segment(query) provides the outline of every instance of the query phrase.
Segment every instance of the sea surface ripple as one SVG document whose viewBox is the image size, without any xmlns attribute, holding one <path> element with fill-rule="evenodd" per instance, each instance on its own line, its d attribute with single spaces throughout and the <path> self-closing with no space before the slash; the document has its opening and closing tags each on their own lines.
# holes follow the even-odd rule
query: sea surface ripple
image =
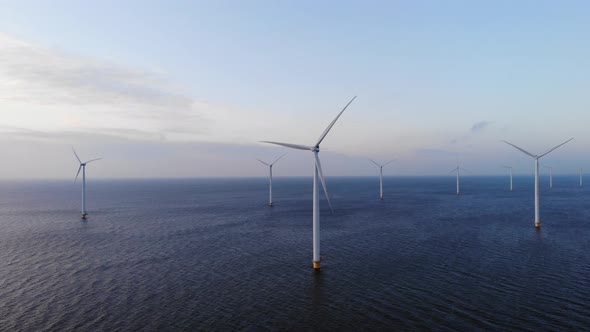
<svg viewBox="0 0 590 332">
<path fill-rule="evenodd" d="M 110 180 L 88 181 L 89 220 L 82 222 L 79 217 L 80 188 L 69 181 L 6 181 L 0 183 L 0 331 L 92 331 L 363 330 L 507 331 L 586 330 L 590 327 L 590 192 L 577 187 L 575 176 L 555 176 L 553 190 L 541 181 L 541 230 L 533 229 L 533 177 L 514 177 L 515 192 L 507 191 L 507 177 L 465 177 L 462 181 L 462 195 L 456 197 L 454 177 L 385 177 L 385 201 L 378 200 L 378 178 L 327 178 L 335 210 L 333 215 L 322 200 L 321 231 L 323 265 L 320 274 L 311 269 L 311 178 L 274 178 L 274 208 L 267 207 L 267 179 Z"/>
</svg>

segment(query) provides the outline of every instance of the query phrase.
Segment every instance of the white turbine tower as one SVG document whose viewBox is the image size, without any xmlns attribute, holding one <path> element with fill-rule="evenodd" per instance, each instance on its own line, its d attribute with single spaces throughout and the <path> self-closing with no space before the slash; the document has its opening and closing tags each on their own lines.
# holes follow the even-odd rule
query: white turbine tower
<svg viewBox="0 0 590 332">
<path fill-rule="evenodd" d="M 552 175 L 552 167 L 550 166 L 546 166 L 544 165 L 543 167 L 549 170 L 549 181 L 550 179 L 549 184 L 551 190 L 553 186 Z"/>
<path fill-rule="evenodd" d="M 82 219 L 87 219 L 87 215 L 88 215 L 86 208 L 86 181 L 85 174 L 86 176 L 85 168 L 88 163 L 102 159 L 103 158 L 98 158 L 83 162 L 81 160 L 77 154 L 73 147 L 72 146 L 72 150 L 75 156 L 79 163 L 79 167 L 74 181 L 75 183 L 80 173 L 81 170 L 82 172 L 82 204 L 81 215 Z"/>
<path fill-rule="evenodd" d="M 534 159 L 535 167 L 535 196 L 534 200 L 535 206 L 535 219 L 534 223 L 536 228 L 540 228 L 539 209 L 539 159 L 572 140 L 574 139 L 572 138 L 552 148 L 546 152 L 540 155 L 535 155 L 507 141 L 502 141 L 510 145 Z"/>
<path fill-rule="evenodd" d="M 327 201 L 331 210 L 332 208 L 321 166 L 320 160 L 318 156 L 320 149 L 320 144 L 342 114 L 357 96 L 351 99 L 331 123 L 327 127 L 313 146 L 309 146 L 296 144 L 275 142 L 271 141 L 262 141 L 262 142 L 284 146 L 290 148 L 309 151 L 313 152 L 314 158 L 313 185 L 313 269 L 320 269 L 320 214 L 318 177 L 321 182 Z"/>
<path fill-rule="evenodd" d="M 461 167 L 457 164 L 456 168 L 455 168 L 449 172 L 449 174 L 455 172 L 456 172 L 456 194 L 459 195 L 460 195 L 460 170 L 462 170 L 469 171 L 466 169 Z"/>
<path fill-rule="evenodd" d="M 383 200 L 383 167 L 395 161 L 396 160 L 392 160 L 382 165 L 378 163 L 371 159 L 368 159 L 377 166 L 380 170 L 380 199 Z"/>
<path fill-rule="evenodd" d="M 512 193 L 513 189 L 513 167 L 509 166 L 502 166 L 505 168 L 509 169 L 510 181 L 510 190 Z"/>
<path fill-rule="evenodd" d="M 285 153 L 272 162 L 271 163 L 267 163 L 259 159 L 256 159 L 263 164 L 268 166 L 269 168 L 269 206 L 273 207 L 272 192 L 272 169 L 274 164 L 284 156 L 288 153 Z"/>
</svg>

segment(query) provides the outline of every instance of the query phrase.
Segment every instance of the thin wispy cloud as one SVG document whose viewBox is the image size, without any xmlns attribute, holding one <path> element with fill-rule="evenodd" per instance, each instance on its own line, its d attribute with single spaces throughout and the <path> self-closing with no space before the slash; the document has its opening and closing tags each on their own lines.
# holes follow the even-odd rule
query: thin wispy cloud
<svg viewBox="0 0 590 332">
<path fill-rule="evenodd" d="M 219 118 L 232 119 L 235 111 L 229 107 L 197 100 L 181 88 L 167 81 L 163 72 L 135 68 L 105 61 L 75 55 L 29 43 L 0 34 L 0 101 L 2 117 L 0 124 L 9 127 L 47 133 L 69 131 L 89 131 L 140 139 L 157 139 L 214 140 L 220 124 L 216 123 Z M 28 133 L 19 131 L 18 136 Z"/>
<path fill-rule="evenodd" d="M 137 68 L 103 60 L 69 54 L 62 51 L 25 42 L 0 33 L 0 126 L 0 132 L 23 138 L 54 139 L 63 137 L 63 133 L 92 133 L 100 135 L 121 137 L 134 140 L 217 142 L 248 144 L 262 139 L 261 133 L 267 133 L 269 137 L 281 133 L 280 129 L 293 124 L 292 119 L 275 117 L 272 124 L 268 121 L 269 115 L 257 110 L 245 110 L 219 102 L 210 102 L 197 99 L 187 90 L 171 82 L 163 71 Z M 23 130 L 5 130 L 9 127 Z"/>
<path fill-rule="evenodd" d="M 475 123 L 474 123 L 472 127 L 471 128 L 471 132 L 473 133 L 477 133 L 481 132 L 490 126 L 492 122 L 488 121 L 480 121 Z"/>
</svg>

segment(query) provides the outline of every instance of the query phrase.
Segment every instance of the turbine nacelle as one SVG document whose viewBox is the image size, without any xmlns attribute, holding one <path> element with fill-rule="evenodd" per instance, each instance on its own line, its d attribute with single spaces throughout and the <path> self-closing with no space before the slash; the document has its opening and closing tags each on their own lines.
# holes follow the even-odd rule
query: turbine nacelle
<svg viewBox="0 0 590 332">
<path fill-rule="evenodd" d="M 512 146 L 520 151 L 536 160 L 537 160 L 555 150 L 558 148 L 574 139 L 575 138 L 570 138 L 564 142 L 550 149 L 544 153 L 540 155 L 533 154 L 509 142 L 504 140 L 501 141 L 505 143 Z"/>
<path fill-rule="evenodd" d="M 389 161 L 384 164 L 380 164 L 371 159 L 368 160 L 370 161 L 378 167 L 382 168 L 381 169 L 391 163 L 397 160 L 395 159 L 393 159 Z"/>
<path fill-rule="evenodd" d="M 288 153 L 284 153 L 284 154 L 274 160 L 273 162 L 269 163 L 266 162 L 261 160 L 261 159 L 256 158 L 259 162 L 263 164 L 272 168 L 272 166 L 276 163 L 283 157 Z"/>
<path fill-rule="evenodd" d="M 87 164 L 92 162 L 95 161 L 103 159 L 104 158 L 98 158 L 89 160 L 83 163 L 77 154 L 74 148 L 72 146 L 72 150 L 75 156 L 79 163 L 79 167 L 74 182 L 76 182 L 80 172 L 83 167 L 85 168 Z"/>
<path fill-rule="evenodd" d="M 469 172 L 470 172 L 469 170 L 459 166 L 456 167 L 450 171 L 449 170 L 449 174 L 454 172 L 458 172 L 459 170 L 463 170 Z"/>
<path fill-rule="evenodd" d="M 349 101 L 346 105 L 334 119 L 327 127 L 313 146 L 309 146 L 298 144 L 287 143 L 271 141 L 262 141 L 260 142 L 278 145 L 294 149 L 310 151 L 314 153 L 314 157 L 315 165 L 320 176 L 320 180 L 327 200 L 331 210 L 333 211 L 331 203 L 327 189 L 320 161 L 318 155 L 320 151 L 320 145 L 331 129 L 339 118 L 348 107 L 356 98 L 356 96 Z"/>
</svg>

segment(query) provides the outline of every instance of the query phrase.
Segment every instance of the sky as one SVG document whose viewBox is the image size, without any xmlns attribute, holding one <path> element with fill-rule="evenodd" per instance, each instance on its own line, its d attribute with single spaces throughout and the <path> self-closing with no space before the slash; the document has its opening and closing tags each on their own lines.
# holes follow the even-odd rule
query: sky
<svg viewBox="0 0 590 332">
<path fill-rule="evenodd" d="M 458 162 L 474 174 L 506 174 L 501 165 L 512 165 L 516 174 L 533 174 L 533 159 L 500 141 L 505 139 L 537 155 L 574 136 L 574 140 L 540 160 L 557 174 L 574 174 L 580 166 L 590 170 L 590 130 L 590 45 L 586 39 L 590 28 L 590 3 L 586 1 L 170 1 L 0 1 L 0 143 L 2 179 L 41 178 L 73 178 L 78 166 L 72 151 L 73 145 L 82 159 L 105 158 L 89 166 L 88 175 L 95 178 L 141 178 L 267 176 L 267 168 L 255 159 L 270 160 L 289 152 L 273 169 L 276 176 L 312 176 L 313 154 L 259 143 L 264 140 L 313 145 L 325 128 L 352 97 L 357 96 L 322 143 L 320 156 L 326 176 L 375 176 L 379 171 L 367 158 L 382 162 L 397 159 L 383 171 L 385 175 L 446 175 Z"/>
</svg>

